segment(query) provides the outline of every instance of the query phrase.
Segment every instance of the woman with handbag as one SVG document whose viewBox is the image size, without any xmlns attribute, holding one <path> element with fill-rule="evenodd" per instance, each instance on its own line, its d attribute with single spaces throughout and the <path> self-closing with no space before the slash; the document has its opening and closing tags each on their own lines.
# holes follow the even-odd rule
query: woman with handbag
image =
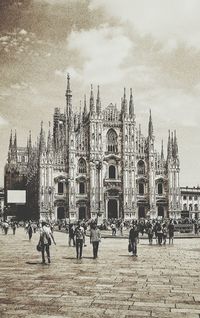
<svg viewBox="0 0 200 318">
<path fill-rule="evenodd" d="M 42 246 L 41 247 L 42 259 L 42 264 L 46 264 L 45 259 L 45 251 L 47 256 L 48 261 L 49 265 L 51 261 L 50 258 L 50 251 L 49 247 L 51 244 L 51 238 L 56 246 L 56 242 L 55 241 L 52 233 L 50 227 L 48 227 L 46 222 L 42 222 L 42 227 L 40 233 L 40 240 L 38 245 Z"/>
</svg>

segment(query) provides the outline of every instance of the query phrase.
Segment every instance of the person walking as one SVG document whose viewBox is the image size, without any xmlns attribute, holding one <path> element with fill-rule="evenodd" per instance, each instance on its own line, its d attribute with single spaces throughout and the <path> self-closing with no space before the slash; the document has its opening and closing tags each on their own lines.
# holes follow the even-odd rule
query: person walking
<svg viewBox="0 0 200 318">
<path fill-rule="evenodd" d="M 75 242 L 74 233 L 75 231 L 74 224 L 69 224 L 69 238 L 68 243 L 70 247 L 71 245 L 71 240 L 73 242 L 73 246 L 75 246 Z"/>
<path fill-rule="evenodd" d="M 136 256 L 137 258 L 137 250 L 138 234 L 138 228 L 134 221 L 133 220 L 133 224 L 132 227 L 129 232 L 129 244 L 131 244 L 131 248 L 133 256 Z"/>
<path fill-rule="evenodd" d="M 157 224 L 157 230 L 158 244 L 161 245 L 162 245 L 163 232 L 162 229 L 160 222 Z"/>
<path fill-rule="evenodd" d="M 172 243 L 173 245 L 174 233 L 174 225 L 172 220 L 171 218 L 169 225 L 168 225 L 169 239 L 169 244 Z"/>
<path fill-rule="evenodd" d="M 167 228 L 165 222 L 162 227 L 163 235 L 163 245 L 167 244 L 166 243 L 167 235 Z"/>
<path fill-rule="evenodd" d="M 16 223 L 14 221 L 11 225 L 13 231 L 13 235 L 15 235 L 16 229 Z"/>
<path fill-rule="evenodd" d="M 82 255 L 83 245 L 85 241 L 85 238 L 84 229 L 81 225 L 79 221 L 78 224 L 75 230 L 74 234 L 75 238 L 76 250 L 76 256 L 78 260 L 78 258 L 81 259 L 82 257 Z"/>
<path fill-rule="evenodd" d="M 32 236 L 33 232 L 33 228 L 30 222 L 29 222 L 28 226 L 27 231 L 29 237 L 29 241 L 31 241 Z"/>
<path fill-rule="evenodd" d="M 9 227 L 9 225 L 7 221 L 5 221 L 3 226 L 5 235 L 7 235 Z"/>
<path fill-rule="evenodd" d="M 147 232 L 148 230 L 148 234 L 149 244 L 152 245 L 153 241 L 153 230 L 152 225 L 153 224 L 149 223 L 148 228 Z"/>
<path fill-rule="evenodd" d="M 100 229 L 98 228 L 96 223 L 92 223 L 94 224 L 91 224 L 90 237 L 90 242 L 93 246 L 93 257 L 95 260 L 98 256 L 98 253 L 99 243 L 101 240 L 101 236 Z"/>
<path fill-rule="evenodd" d="M 51 238 L 54 243 L 56 246 L 56 243 L 54 239 L 54 237 L 51 231 L 50 227 L 48 227 L 46 221 L 45 223 L 43 220 L 42 225 L 40 232 L 40 240 L 42 251 L 41 249 L 42 257 L 42 264 L 46 264 L 45 257 L 45 253 L 46 253 L 48 262 L 50 265 L 51 261 L 50 256 L 50 251 L 49 247 L 51 244 Z"/>
</svg>

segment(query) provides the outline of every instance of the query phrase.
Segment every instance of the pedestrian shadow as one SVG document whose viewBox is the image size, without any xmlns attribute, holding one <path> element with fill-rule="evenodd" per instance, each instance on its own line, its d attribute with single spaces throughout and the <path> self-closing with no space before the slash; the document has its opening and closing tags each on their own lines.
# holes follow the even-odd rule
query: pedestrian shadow
<svg viewBox="0 0 200 318">
<path fill-rule="evenodd" d="M 32 261 L 27 261 L 26 264 L 31 265 L 41 265 L 41 262 L 38 262 L 34 261 L 36 262 Z"/>
<path fill-rule="evenodd" d="M 129 257 L 133 255 L 123 254 L 125 255 L 117 255 L 120 257 Z"/>
<path fill-rule="evenodd" d="M 78 259 L 75 257 L 62 257 L 62 259 L 73 260 L 77 259 L 76 260 Z M 93 259 L 93 257 L 82 257 L 82 259 Z"/>
</svg>

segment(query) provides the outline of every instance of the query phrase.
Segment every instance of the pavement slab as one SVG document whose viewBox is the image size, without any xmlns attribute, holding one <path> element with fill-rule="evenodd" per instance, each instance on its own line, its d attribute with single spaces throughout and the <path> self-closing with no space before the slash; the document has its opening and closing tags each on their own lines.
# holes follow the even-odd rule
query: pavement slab
<svg viewBox="0 0 200 318">
<path fill-rule="evenodd" d="M 134 257 L 128 253 L 128 239 L 102 238 L 99 250 L 99 256 L 96 260 L 92 258 L 92 247 L 89 243 L 89 237 L 86 238 L 86 246 L 83 250 L 83 257 L 80 261 L 75 258 L 75 247 L 68 247 L 68 238 L 66 233 L 58 232 L 53 233 L 57 244 L 50 247 L 51 257 L 51 265 L 41 265 L 41 253 L 37 252 L 36 247 L 39 237 L 38 233 L 34 234 L 30 243 L 25 232 L 22 228 L 18 228 L 14 236 L 10 232 L 6 235 L 0 234 L 0 318 L 11 318 L 20 317 L 37 318 L 86 317 L 121 318 L 132 317 L 177 318 L 181 317 L 194 318 L 200 318 L 200 238 L 183 238 L 175 239 L 173 245 L 159 246 L 155 244 L 149 247 L 148 240 L 142 239 L 138 245 L 138 257 Z"/>
</svg>

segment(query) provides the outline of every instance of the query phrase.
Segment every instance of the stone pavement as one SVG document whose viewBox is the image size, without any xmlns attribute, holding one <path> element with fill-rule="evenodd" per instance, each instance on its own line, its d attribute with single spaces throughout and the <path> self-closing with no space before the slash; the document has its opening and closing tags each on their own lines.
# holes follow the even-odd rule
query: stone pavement
<svg viewBox="0 0 200 318">
<path fill-rule="evenodd" d="M 84 248 L 82 260 L 76 260 L 75 255 L 75 248 L 67 246 L 67 234 L 56 232 L 55 237 L 57 245 L 51 246 L 52 264 L 48 265 L 41 265 L 41 255 L 35 250 L 39 235 L 34 233 L 31 243 L 29 242 L 24 230 L 19 228 L 14 236 L 10 233 L 6 236 L 0 233 L 0 318 L 27 317 L 31 318 L 92 317 L 118 318 L 129 317 L 153 317 L 164 318 L 172 317 L 176 318 L 183 317 L 200 318 L 200 239 L 183 239 L 175 240 L 174 245 L 160 246 L 155 245 L 149 246 L 147 240 L 141 240 L 138 246 L 138 258 L 131 256 L 127 250 L 127 240 L 114 239 L 110 238 L 102 239 L 98 259 L 92 260 L 92 247 L 89 243 L 89 238 L 87 238 L 87 247 Z"/>
</svg>

